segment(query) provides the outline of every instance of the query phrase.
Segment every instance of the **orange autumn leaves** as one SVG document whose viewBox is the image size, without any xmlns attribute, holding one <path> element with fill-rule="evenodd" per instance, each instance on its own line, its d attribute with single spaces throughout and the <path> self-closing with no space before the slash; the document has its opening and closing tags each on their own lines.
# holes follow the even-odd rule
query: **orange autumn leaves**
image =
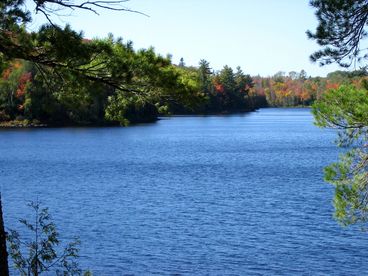
<svg viewBox="0 0 368 276">
<path fill-rule="evenodd" d="M 27 71 L 23 62 L 19 61 L 13 61 L 9 66 L 9 67 L 4 70 L 1 77 L 1 81 L 7 83 L 7 86 L 11 95 L 16 98 L 17 103 L 17 108 L 20 112 L 24 110 L 24 106 L 25 96 L 30 85 L 32 81 L 32 73 Z"/>
<path fill-rule="evenodd" d="M 363 74 L 355 76 L 352 72 L 342 72 L 338 71 L 328 75 L 326 78 L 318 77 L 309 77 L 303 76 L 294 78 L 290 76 L 278 74 L 271 77 L 253 77 L 254 86 L 251 90 L 251 93 L 256 95 L 265 97 L 270 106 L 294 106 L 311 105 L 315 100 L 320 98 L 322 94 L 329 90 L 338 88 L 342 85 L 352 85 L 358 88 L 364 87 L 368 80 L 368 77 Z"/>
<path fill-rule="evenodd" d="M 27 87 L 27 85 L 31 82 L 32 78 L 32 74 L 30 72 L 26 72 L 22 74 L 19 79 L 18 87 L 16 91 L 16 97 L 19 98 L 25 95 Z"/>
</svg>

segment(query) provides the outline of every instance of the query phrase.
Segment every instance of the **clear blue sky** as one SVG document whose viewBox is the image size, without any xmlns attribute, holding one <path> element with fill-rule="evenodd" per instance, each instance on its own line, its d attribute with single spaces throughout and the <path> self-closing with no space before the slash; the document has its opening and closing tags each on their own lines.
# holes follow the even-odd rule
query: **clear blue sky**
<svg viewBox="0 0 368 276">
<path fill-rule="evenodd" d="M 105 37 L 110 32 L 127 40 L 132 40 L 136 48 L 146 48 L 152 45 L 160 55 L 172 54 L 174 63 L 178 63 L 179 59 L 183 57 L 187 65 L 197 65 L 200 59 L 205 59 L 209 61 L 213 69 L 220 70 L 225 64 L 234 67 L 240 65 L 244 72 L 254 75 L 259 74 L 263 76 L 272 75 L 279 71 L 287 72 L 305 70 L 309 76 L 324 76 L 328 73 L 341 68 L 335 65 L 321 67 L 310 62 L 309 55 L 318 48 L 315 42 L 308 40 L 305 34 L 306 30 L 315 28 L 317 24 L 313 9 L 309 5 L 309 0 L 140 0 L 131 0 L 125 4 L 126 7 L 146 13 L 149 17 L 131 13 L 100 10 L 100 16 L 86 12 L 74 12 L 71 16 L 59 17 L 59 24 L 69 23 L 77 30 L 83 30 L 86 38 Z M 41 17 L 37 17 L 33 24 L 33 28 L 42 21 Z"/>
</svg>

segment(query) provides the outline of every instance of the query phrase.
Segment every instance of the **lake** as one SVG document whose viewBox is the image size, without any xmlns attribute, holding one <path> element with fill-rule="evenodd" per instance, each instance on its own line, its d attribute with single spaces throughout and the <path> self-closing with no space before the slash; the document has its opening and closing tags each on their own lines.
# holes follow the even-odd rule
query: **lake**
<svg viewBox="0 0 368 276">
<path fill-rule="evenodd" d="M 323 167 L 338 159 L 338 150 L 333 142 L 336 137 L 335 131 L 319 129 L 313 125 L 313 118 L 309 109 L 275 109 L 269 108 L 250 113 L 222 116 L 196 116 L 163 118 L 156 123 L 122 128 L 65 128 L 0 130 L 0 175 L 5 224 L 10 228 L 22 231 L 17 220 L 29 216 L 28 202 L 38 200 L 48 207 L 64 239 L 79 236 L 82 241 L 79 262 L 82 268 L 92 270 L 95 275 L 251 275 L 255 274 L 264 275 L 361 275 L 365 273 L 368 253 L 368 236 L 355 227 L 341 228 L 333 218 L 333 187 L 323 181 Z"/>
</svg>

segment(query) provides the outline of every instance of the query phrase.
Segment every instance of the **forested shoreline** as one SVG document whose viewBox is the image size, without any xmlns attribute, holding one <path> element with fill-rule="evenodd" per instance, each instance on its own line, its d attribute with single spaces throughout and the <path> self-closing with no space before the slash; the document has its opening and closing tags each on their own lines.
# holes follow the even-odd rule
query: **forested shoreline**
<svg viewBox="0 0 368 276">
<path fill-rule="evenodd" d="M 310 106 L 328 90 L 352 84 L 357 88 L 367 87 L 368 72 L 364 70 L 350 72 L 346 71 L 337 71 L 329 74 L 325 77 L 309 77 L 305 71 L 285 73 L 281 71 L 270 77 L 252 76 L 243 72 L 239 66 L 234 70 L 226 65 L 219 71 L 213 70 L 209 62 L 202 59 L 197 66 L 186 66 L 183 58 L 178 65 L 173 64 L 169 55 L 165 57 L 158 55 L 153 48 L 135 51 L 131 42 L 123 43 L 122 39 L 110 37 L 104 40 L 83 40 L 83 44 L 109 47 L 113 51 L 109 56 L 110 64 L 115 66 L 116 73 L 127 83 L 125 91 L 105 83 L 82 77 L 67 70 L 63 71 L 42 67 L 32 62 L 19 59 L 10 60 L 1 64 L 0 95 L 0 127 L 93 126 L 105 126 L 124 125 L 156 121 L 159 116 L 180 115 L 206 115 L 248 112 L 264 107 L 287 107 Z M 87 70 L 100 70 L 104 64 L 106 56 L 102 55 L 83 67 Z M 134 90 L 137 85 L 145 88 L 144 95 L 140 89 Z"/>
<path fill-rule="evenodd" d="M 173 64 L 171 55 L 163 56 L 155 52 L 154 48 L 135 50 L 132 42 L 117 38 L 111 34 L 103 39 L 86 39 L 81 32 L 74 31 L 70 25 L 60 26 L 54 23 L 49 16 L 55 12 L 48 4 L 60 5 L 61 10 L 71 8 L 83 9 L 87 8 L 63 2 L 35 1 L 37 11 L 45 15 L 47 22 L 34 32 L 26 28 L 34 14 L 24 2 L 10 0 L 0 5 L 0 126 L 6 127 L 19 126 L 85 126 L 126 125 L 143 122 L 151 122 L 163 115 L 192 114 L 222 114 L 252 111 L 262 107 L 281 107 L 310 106 L 329 90 L 338 88 L 342 85 L 351 85 L 357 88 L 367 88 L 368 73 L 365 68 L 358 71 L 336 71 L 325 77 L 311 77 L 303 70 L 299 72 L 279 72 L 270 77 L 252 76 L 238 67 L 234 69 L 226 65 L 220 70 L 213 69 L 209 61 L 202 59 L 197 66 L 186 66 L 183 57 L 178 64 Z M 96 12 L 95 8 L 134 12 L 123 7 L 116 8 L 110 4 L 121 2 L 104 2 L 102 6 L 93 2 L 85 2 L 90 6 L 87 10 Z"/>
</svg>

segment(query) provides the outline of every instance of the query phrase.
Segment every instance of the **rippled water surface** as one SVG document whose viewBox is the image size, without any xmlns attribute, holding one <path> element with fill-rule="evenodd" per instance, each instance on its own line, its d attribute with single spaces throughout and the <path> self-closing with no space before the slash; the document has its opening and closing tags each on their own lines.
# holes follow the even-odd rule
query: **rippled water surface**
<svg viewBox="0 0 368 276">
<path fill-rule="evenodd" d="M 365 275 L 368 252 L 368 234 L 352 228 L 342 229 L 332 218 L 333 187 L 323 182 L 323 167 L 337 158 L 338 152 L 333 142 L 335 135 L 334 131 L 321 130 L 312 125 L 313 119 L 308 109 L 262 109 L 257 112 L 240 115 L 199 117 L 182 117 L 164 118 L 156 123 L 125 128 L 78 128 L 11 130 L 0 130 L 0 168 L 5 220 L 8 228 L 18 228 L 17 219 L 27 216 L 29 212 L 25 206 L 28 201 L 38 199 L 48 206 L 64 239 L 78 234 L 82 242 L 80 263 L 83 268 L 92 270 L 95 275 L 151 274 L 202 275 L 249 275 L 254 274 L 277 275 L 287 274 L 332 275 Z"/>
</svg>

